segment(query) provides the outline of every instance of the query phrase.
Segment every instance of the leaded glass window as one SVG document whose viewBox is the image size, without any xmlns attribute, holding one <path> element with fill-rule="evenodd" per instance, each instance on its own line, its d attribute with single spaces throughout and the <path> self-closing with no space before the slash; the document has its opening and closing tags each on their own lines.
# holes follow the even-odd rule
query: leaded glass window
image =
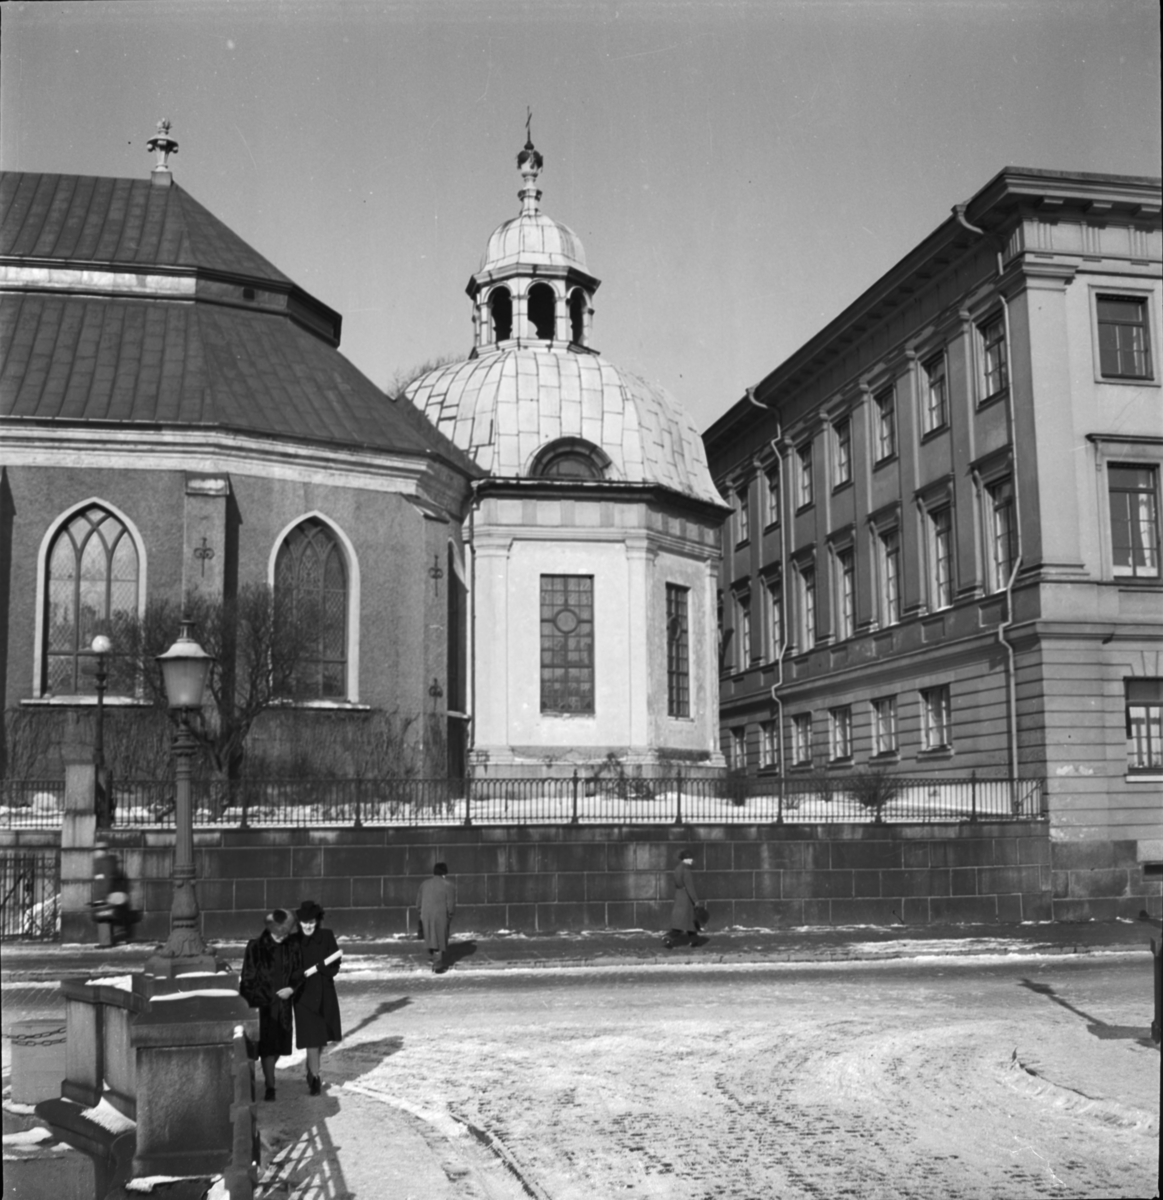
<svg viewBox="0 0 1163 1200">
<path fill-rule="evenodd" d="M 688 609 L 689 589 L 678 585 L 666 584 L 667 628 L 668 715 L 672 717 L 688 717 L 690 713 L 689 630 Z"/>
<path fill-rule="evenodd" d="M 138 616 L 139 563 L 137 549 L 125 526 L 105 508 L 93 505 L 71 517 L 56 536 L 49 555 L 46 594 L 46 642 L 44 685 L 46 692 L 60 696 L 95 693 L 95 678 L 82 672 L 82 666 L 91 660 L 90 645 L 98 631 L 109 634 L 117 651 L 119 627 Z"/>
<path fill-rule="evenodd" d="M 306 649 L 295 668 L 291 688 L 292 698 L 301 700 L 346 698 L 346 663 L 348 594 L 347 571 L 344 555 L 334 534 L 322 521 L 311 517 L 292 529 L 280 548 L 276 559 L 275 586 L 279 603 L 298 636 L 305 636 Z"/>
<path fill-rule="evenodd" d="M 540 587 L 541 661 L 541 711 L 547 713 L 594 713 L 594 653 L 593 576 L 541 575 Z"/>
</svg>

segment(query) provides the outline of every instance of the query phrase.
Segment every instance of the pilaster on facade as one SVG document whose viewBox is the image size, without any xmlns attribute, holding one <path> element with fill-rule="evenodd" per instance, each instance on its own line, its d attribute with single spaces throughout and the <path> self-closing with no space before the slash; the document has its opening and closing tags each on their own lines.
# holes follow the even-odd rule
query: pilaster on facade
<svg viewBox="0 0 1163 1200">
<path fill-rule="evenodd" d="M 225 597 L 225 573 L 231 557 L 227 541 L 227 508 L 230 492 L 230 481 L 227 473 L 211 474 L 187 472 L 185 477 L 182 571 L 182 595 L 187 598 L 197 593 L 212 603 L 221 602 Z"/>
</svg>

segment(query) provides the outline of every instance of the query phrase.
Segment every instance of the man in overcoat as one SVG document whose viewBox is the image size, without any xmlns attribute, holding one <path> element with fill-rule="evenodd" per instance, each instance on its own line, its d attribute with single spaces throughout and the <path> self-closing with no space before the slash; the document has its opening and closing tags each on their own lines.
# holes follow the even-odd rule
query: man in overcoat
<svg viewBox="0 0 1163 1200">
<path fill-rule="evenodd" d="M 418 895 L 417 907 L 423 934 L 435 973 L 442 973 L 447 967 L 446 956 L 451 921 L 455 912 L 456 902 L 455 887 L 447 877 L 447 865 L 442 862 L 436 862 L 432 876 L 421 885 Z"/>
<path fill-rule="evenodd" d="M 698 943 L 697 938 L 699 927 L 695 912 L 696 906 L 700 904 L 695 883 L 693 868 L 694 857 L 690 850 L 682 850 L 674 872 L 674 899 L 671 918 L 671 927 L 662 944 L 668 948 L 685 943 L 695 947 Z"/>
</svg>

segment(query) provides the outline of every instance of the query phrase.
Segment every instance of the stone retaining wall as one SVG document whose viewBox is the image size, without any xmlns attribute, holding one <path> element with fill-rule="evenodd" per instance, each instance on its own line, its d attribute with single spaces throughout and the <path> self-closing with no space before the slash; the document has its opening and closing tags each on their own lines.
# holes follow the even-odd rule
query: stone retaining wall
<svg viewBox="0 0 1163 1200">
<path fill-rule="evenodd" d="M 680 846 L 694 849 L 698 887 L 711 903 L 714 925 L 790 926 L 876 923 L 926 924 L 1135 917 L 1142 908 L 1160 910 L 1160 880 L 1145 879 L 1133 843 L 1052 843 L 1044 822 L 931 826 L 703 826 L 681 829 L 623 826 L 583 827 L 352 829 L 276 829 L 195 833 L 198 889 L 207 937 L 253 937 L 268 909 L 313 898 L 329 911 L 329 925 L 352 936 L 414 932 L 416 891 L 436 860 L 445 860 L 458 887 L 458 929 L 543 932 L 592 928 L 667 928 L 673 887 L 670 879 Z M 168 931 L 170 837 L 153 831 L 116 832 L 144 918 L 139 937 L 161 939 Z"/>
<path fill-rule="evenodd" d="M 458 888 L 460 931 L 544 931 L 596 928 L 664 929 L 668 925 L 676 851 L 686 845 L 695 851 L 698 887 L 711 903 L 714 927 L 1001 922 L 1135 918 L 1143 908 L 1158 918 L 1163 912 L 1163 878 L 1145 876 L 1135 841 L 1053 842 L 1046 822 L 929 825 L 583 826 L 262 829 L 195 831 L 195 855 L 205 935 L 213 939 L 254 936 L 266 911 L 312 897 L 327 909 L 334 929 L 356 936 L 414 932 L 416 891 L 436 860 L 445 860 Z M 132 880 L 133 903 L 144 915 L 135 935 L 143 940 L 165 940 L 169 926 L 173 831 L 118 828 L 108 836 Z M 93 853 L 75 841 L 90 832 L 73 821 L 62 857 L 63 940 L 93 942 L 94 926 L 85 908 Z M 62 844 L 58 831 L 0 831 L 0 851 Z"/>
</svg>

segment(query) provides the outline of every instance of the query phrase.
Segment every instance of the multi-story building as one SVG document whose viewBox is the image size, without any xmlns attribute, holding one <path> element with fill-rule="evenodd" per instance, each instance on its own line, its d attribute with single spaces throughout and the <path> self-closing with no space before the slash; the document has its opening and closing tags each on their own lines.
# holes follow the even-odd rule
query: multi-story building
<svg viewBox="0 0 1163 1200">
<path fill-rule="evenodd" d="M 1163 860 L 1163 583 L 1160 576 L 1160 476 L 1163 469 L 1163 395 L 1160 388 L 1160 180 L 1007 167 L 819 333 L 732 406 L 705 434 L 712 477 L 733 506 L 721 572 L 723 748 L 734 765 L 791 779 L 801 772 L 841 779 L 879 764 L 905 776 L 989 775 L 1044 779 L 1054 840 L 1138 843 L 1140 861 Z"/>
</svg>

